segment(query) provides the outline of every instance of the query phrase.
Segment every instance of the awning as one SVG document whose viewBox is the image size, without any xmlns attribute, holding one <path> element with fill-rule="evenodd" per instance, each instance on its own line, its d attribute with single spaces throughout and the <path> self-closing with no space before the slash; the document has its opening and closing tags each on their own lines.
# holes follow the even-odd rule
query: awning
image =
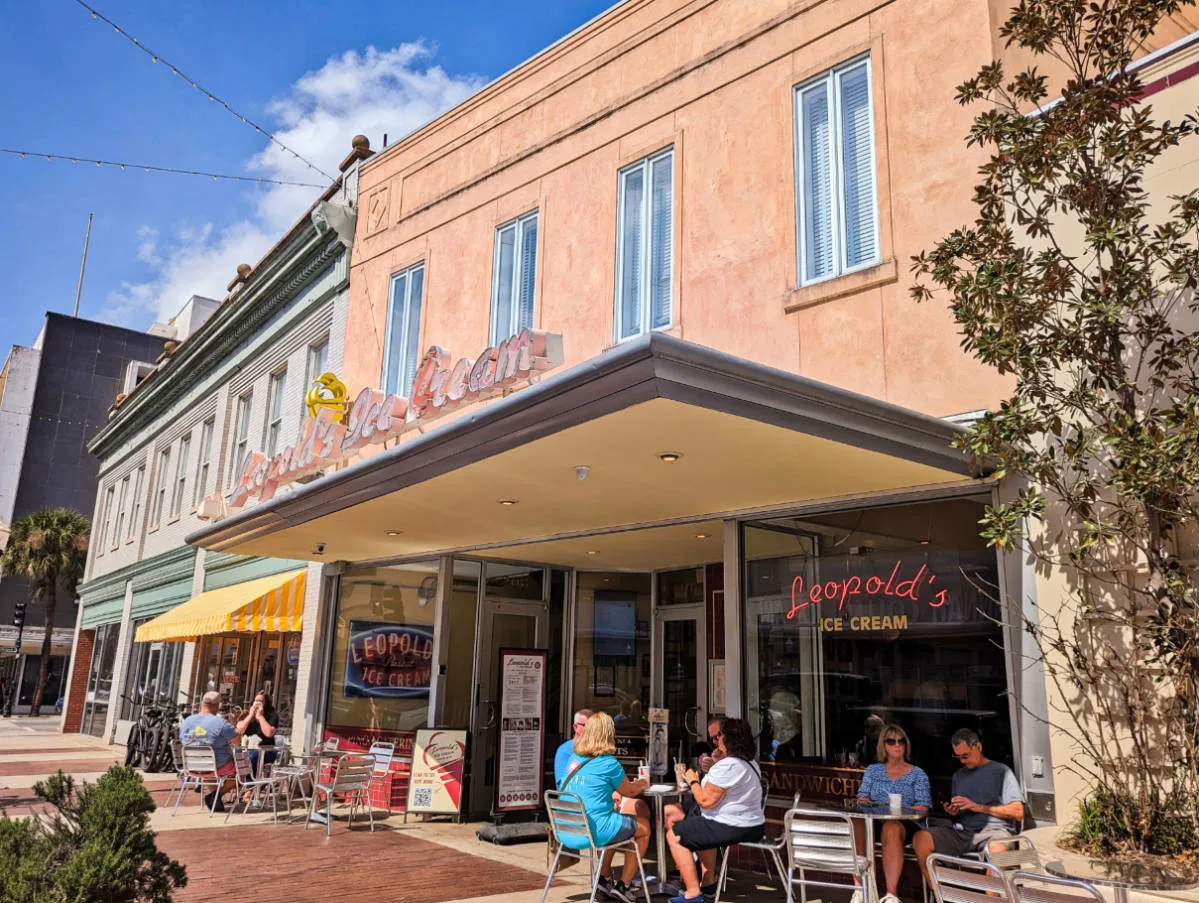
<svg viewBox="0 0 1199 903">
<path fill-rule="evenodd" d="M 301 631 L 307 571 L 302 569 L 248 581 L 203 593 L 137 628 L 135 642 L 173 641 L 192 640 L 199 636 L 227 632 L 266 631 Z"/>
</svg>

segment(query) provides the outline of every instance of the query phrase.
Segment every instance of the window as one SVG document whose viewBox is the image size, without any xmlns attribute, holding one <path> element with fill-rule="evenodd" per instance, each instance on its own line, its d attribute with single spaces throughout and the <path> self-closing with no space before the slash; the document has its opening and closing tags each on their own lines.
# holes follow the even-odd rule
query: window
<svg viewBox="0 0 1199 903">
<path fill-rule="evenodd" d="M 106 489 L 101 517 L 101 529 L 98 554 L 102 553 L 107 546 L 107 539 L 109 534 L 115 490 L 115 487 L 110 486 Z"/>
<path fill-rule="evenodd" d="M 130 481 L 130 476 L 126 475 L 123 479 L 120 484 L 116 505 L 116 522 L 112 538 L 112 548 L 117 548 L 123 533 L 126 513 L 125 509 Z"/>
<path fill-rule="evenodd" d="M 175 474 L 175 484 L 171 499 L 170 517 L 180 516 L 183 502 L 191 440 L 190 436 L 185 436 L 181 439 L 178 459 Z"/>
<path fill-rule="evenodd" d="M 622 170 L 618 178 L 618 221 L 616 261 L 616 339 L 620 340 L 671 325 L 671 299 L 673 244 L 673 149 L 669 148 Z"/>
<path fill-rule="evenodd" d="M 493 270 L 493 289 L 491 310 L 490 343 L 495 346 L 504 339 L 532 326 L 533 322 L 538 224 L 538 212 L 534 211 L 499 227 L 496 231 Z"/>
<path fill-rule="evenodd" d="M 391 282 L 388 310 L 386 343 L 384 353 L 384 370 L 382 380 L 384 392 L 406 396 L 410 393 L 418 361 L 421 309 L 425 265 L 421 263 L 393 275 Z"/>
<path fill-rule="evenodd" d="M 282 430 L 283 416 L 283 401 L 286 379 L 286 369 L 282 369 L 271 375 L 268 390 L 268 411 L 263 443 L 265 454 L 269 457 L 275 454 L 278 449 L 279 441 Z"/>
<path fill-rule="evenodd" d="M 870 61 L 867 57 L 831 71 L 796 88 L 798 220 L 801 283 L 811 283 L 878 263 L 878 229 Z"/>
<path fill-rule="evenodd" d="M 151 525 L 156 526 L 160 523 L 165 507 L 168 488 L 168 476 L 171 453 L 170 447 L 159 451 L 158 467 L 156 475 L 156 488 L 154 496 L 151 520 Z"/>
<path fill-rule="evenodd" d="M 215 421 L 211 419 L 203 424 L 200 431 L 197 468 L 195 482 L 193 490 L 193 506 L 198 506 L 203 499 L 206 490 L 210 468 L 212 443 Z"/>
<path fill-rule="evenodd" d="M 235 486 L 240 478 L 248 445 L 249 424 L 252 404 L 252 393 L 249 392 L 237 398 L 236 405 L 233 452 L 228 481 L 230 487 Z"/>
<path fill-rule="evenodd" d="M 134 476 L 132 499 L 132 510 L 128 525 L 126 538 L 127 542 L 132 539 L 137 529 L 141 511 L 142 495 L 146 465 L 141 465 Z"/>
<path fill-rule="evenodd" d="M 315 381 L 328 370 L 329 346 L 327 336 L 308 347 L 305 392 L 312 388 Z"/>
</svg>

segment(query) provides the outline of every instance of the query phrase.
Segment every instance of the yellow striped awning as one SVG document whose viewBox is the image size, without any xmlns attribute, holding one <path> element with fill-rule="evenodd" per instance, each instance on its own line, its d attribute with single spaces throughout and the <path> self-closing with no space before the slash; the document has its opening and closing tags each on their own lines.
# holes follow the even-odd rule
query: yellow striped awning
<svg viewBox="0 0 1199 903">
<path fill-rule="evenodd" d="M 307 570 L 298 570 L 244 582 L 205 592 L 138 627 L 134 642 L 176 641 L 191 640 L 203 635 L 231 632 L 260 631 L 301 631 Z"/>
</svg>

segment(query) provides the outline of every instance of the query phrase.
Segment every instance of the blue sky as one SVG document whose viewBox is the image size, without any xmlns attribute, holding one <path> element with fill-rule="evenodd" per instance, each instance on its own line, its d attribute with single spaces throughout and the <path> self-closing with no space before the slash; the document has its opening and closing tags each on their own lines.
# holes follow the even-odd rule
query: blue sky
<svg viewBox="0 0 1199 903">
<path fill-rule="evenodd" d="M 607 8 L 614 0 L 422 0 L 311 2 L 88 0 L 91 5 L 327 171 L 333 173 L 355 133 L 365 133 L 377 149 L 385 131 L 390 143 Z M 240 261 L 254 262 L 319 193 L 317 189 L 280 189 L 0 155 L 0 177 L 7 214 L 0 221 L 6 287 L 0 306 L 0 361 L 11 344 L 32 344 L 47 310 L 71 312 L 88 212 L 95 213 L 80 315 L 140 329 L 175 312 L 192 292 L 219 296 Z M 1 1 L 0 8 L 0 147 L 303 181 L 322 179 L 271 147 L 266 140 L 151 59 L 71 0 Z"/>
</svg>

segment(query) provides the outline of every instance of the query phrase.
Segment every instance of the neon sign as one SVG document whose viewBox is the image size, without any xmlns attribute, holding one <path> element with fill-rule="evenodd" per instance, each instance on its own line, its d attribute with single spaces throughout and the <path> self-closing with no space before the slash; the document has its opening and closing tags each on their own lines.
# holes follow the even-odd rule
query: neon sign
<svg viewBox="0 0 1199 903">
<path fill-rule="evenodd" d="M 835 602 L 841 612 L 851 600 L 862 597 L 924 602 L 931 608 L 942 608 L 951 602 L 949 588 L 934 589 L 937 578 L 923 562 L 913 577 L 904 579 L 901 570 L 904 562 L 896 561 L 886 580 L 876 574 L 866 577 L 851 575 L 844 578 L 807 583 L 802 575 L 796 576 L 791 584 L 791 606 L 786 619 L 793 619 L 808 606 Z"/>
<path fill-rule="evenodd" d="M 247 455 L 228 508 L 241 509 L 253 496 L 265 501 L 273 497 L 278 487 L 310 475 L 355 454 L 365 447 L 379 444 L 442 415 L 467 402 L 479 401 L 517 389 L 522 381 L 563 363 L 562 336 L 525 329 L 494 346 L 487 347 L 476 359 L 461 358 L 451 366 L 448 352 L 437 346 L 430 347 L 418 367 L 410 399 L 368 388 L 361 390 L 346 412 L 344 386 L 334 378 L 333 399 L 314 405 L 311 391 L 308 400 L 312 414 L 304 419 L 294 442 L 270 458 L 259 452 Z M 203 518 L 217 517 L 225 510 L 219 493 L 205 499 L 198 514 Z"/>
</svg>

